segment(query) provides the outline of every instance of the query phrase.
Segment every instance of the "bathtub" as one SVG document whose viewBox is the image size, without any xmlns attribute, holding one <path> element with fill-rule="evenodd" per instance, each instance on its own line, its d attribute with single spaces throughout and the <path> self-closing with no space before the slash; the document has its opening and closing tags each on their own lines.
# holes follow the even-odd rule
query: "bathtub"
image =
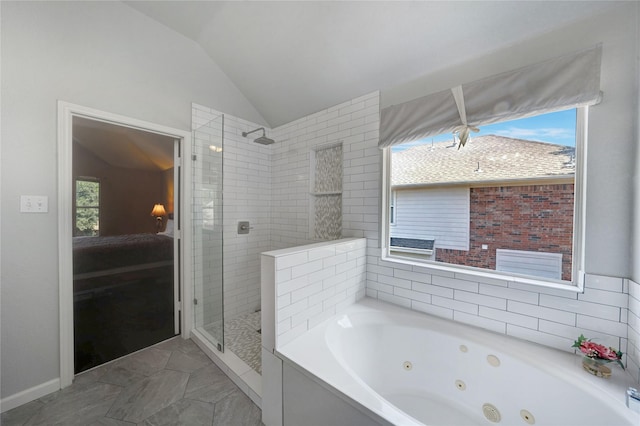
<svg viewBox="0 0 640 426">
<path fill-rule="evenodd" d="M 640 425 L 640 416 L 625 407 L 625 390 L 634 384 L 633 379 L 620 368 L 613 368 L 613 377 L 609 379 L 595 377 L 582 370 L 580 356 L 412 311 L 370 299 L 365 299 L 277 350 L 279 357 L 370 418 L 372 423 L 400 425 L 459 425 L 463 426 L 501 424 L 506 425 Z M 304 418 L 304 413 L 313 405 L 323 405 L 315 391 L 314 399 L 296 414 L 295 422 L 307 424 L 323 424 L 323 418 Z M 298 390 L 296 406 L 305 406 L 304 402 Z M 342 422 L 332 416 L 331 423 Z"/>
</svg>

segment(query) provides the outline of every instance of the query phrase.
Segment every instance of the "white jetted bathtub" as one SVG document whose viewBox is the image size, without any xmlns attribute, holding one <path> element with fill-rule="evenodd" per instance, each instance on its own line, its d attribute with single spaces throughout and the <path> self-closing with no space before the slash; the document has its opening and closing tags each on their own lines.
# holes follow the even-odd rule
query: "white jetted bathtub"
<svg viewBox="0 0 640 426">
<path fill-rule="evenodd" d="M 614 377 L 607 379 L 592 376 L 582 369 L 580 357 L 571 353 L 555 350 L 461 324 L 425 315 L 370 299 L 366 299 L 313 329 L 277 351 L 281 357 L 314 376 L 315 380 L 382 424 L 409 425 L 560 425 L 600 426 L 611 425 L 640 425 L 640 417 L 625 406 L 625 391 L 634 381 L 620 368 L 612 368 Z M 313 424 L 323 424 L 322 418 L 314 418 Z M 308 404 L 320 404 L 317 399 Z"/>
</svg>

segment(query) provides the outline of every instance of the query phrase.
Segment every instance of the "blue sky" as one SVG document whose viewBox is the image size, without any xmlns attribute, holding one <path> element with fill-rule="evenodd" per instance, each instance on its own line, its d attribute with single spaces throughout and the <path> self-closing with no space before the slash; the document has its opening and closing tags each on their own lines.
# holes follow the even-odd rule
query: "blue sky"
<svg viewBox="0 0 640 426">
<path fill-rule="evenodd" d="M 479 126 L 480 131 L 477 133 L 471 133 L 471 139 L 478 136 L 491 134 L 520 139 L 540 141 L 569 146 L 575 146 L 576 113 L 575 109 L 563 111 L 527 118 L 483 126 Z M 439 135 L 439 136 L 422 140 L 418 143 L 428 143 L 433 139 L 434 142 L 452 141 L 452 134 Z M 399 146 L 394 151 L 408 148 L 417 143 L 407 143 Z"/>
</svg>

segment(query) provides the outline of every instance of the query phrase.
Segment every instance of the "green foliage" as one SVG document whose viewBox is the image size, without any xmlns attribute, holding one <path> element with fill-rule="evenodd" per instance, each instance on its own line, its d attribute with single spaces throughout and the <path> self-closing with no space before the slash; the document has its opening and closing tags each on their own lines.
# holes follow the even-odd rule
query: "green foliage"
<svg viewBox="0 0 640 426">
<path fill-rule="evenodd" d="M 99 235 L 99 211 L 100 185 L 98 181 L 76 180 L 76 211 L 75 226 L 76 230 L 75 235 L 84 236 L 94 236 Z"/>
</svg>

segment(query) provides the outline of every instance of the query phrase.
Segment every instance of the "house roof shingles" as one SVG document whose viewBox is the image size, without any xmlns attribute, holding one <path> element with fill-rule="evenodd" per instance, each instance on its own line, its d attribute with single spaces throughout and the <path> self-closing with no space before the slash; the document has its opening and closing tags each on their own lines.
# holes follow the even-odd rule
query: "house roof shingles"
<svg viewBox="0 0 640 426">
<path fill-rule="evenodd" d="M 575 147 L 491 135 L 472 137 L 465 146 L 459 149 L 450 142 L 428 143 L 393 153 L 391 179 L 393 186 L 486 182 L 565 177 L 575 174 Z"/>
</svg>

